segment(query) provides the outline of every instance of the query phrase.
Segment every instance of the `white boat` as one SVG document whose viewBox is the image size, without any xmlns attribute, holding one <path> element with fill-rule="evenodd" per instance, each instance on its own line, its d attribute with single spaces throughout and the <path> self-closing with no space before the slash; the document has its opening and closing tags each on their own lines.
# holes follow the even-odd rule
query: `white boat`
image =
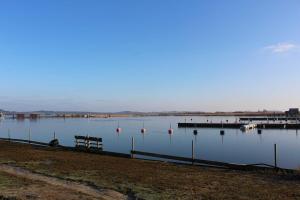
<svg viewBox="0 0 300 200">
<path fill-rule="evenodd" d="M 240 129 L 243 131 L 245 131 L 253 129 L 257 127 L 257 124 L 251 123 L 250 124 L 246 124 L 241 126 Z"/>
</svg>

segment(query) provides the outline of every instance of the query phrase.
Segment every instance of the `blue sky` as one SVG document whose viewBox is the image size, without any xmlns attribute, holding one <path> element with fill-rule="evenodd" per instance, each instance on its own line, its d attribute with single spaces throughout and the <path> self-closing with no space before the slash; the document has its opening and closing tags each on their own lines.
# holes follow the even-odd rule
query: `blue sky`
<svg viewBox="0 0 300 200">
<path fill-rule="evenodd" d="M 0 108 L 19 111 L 40 110 L 116 111 L 128 110 L 143 111 L 188 110 L 193 111 L 224 111 L 270 109 L 281 110 L 290 107 L 300 107 L 300 95 L 298 91 L 300 83 L 300 0 L 248 0 L 243 1 L 191 0 L 100 0 L 42 0 L 5 0 L 0 2 L 0 71 L 1 75 L 0 94 Z"/>
</svg>

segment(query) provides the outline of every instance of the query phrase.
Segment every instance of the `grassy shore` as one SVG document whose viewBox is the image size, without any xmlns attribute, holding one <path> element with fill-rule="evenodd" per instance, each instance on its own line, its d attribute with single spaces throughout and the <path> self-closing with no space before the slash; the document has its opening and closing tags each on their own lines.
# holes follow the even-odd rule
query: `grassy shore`
<svg viewBox="0 0 300 200">
<path fill-rule="evenodd" d="M 296 174 L 287 174 L 268 172 L 250 172 L 208 168 L 194 166 L 178 165 L 161 162 L 130 159 L 58 150 L 47 148 L 37 148 L 29 145 L 4 142 L 0 142 L 0 162 L 24 168 L 36 172 L 65 179 L 88 183 L 97 187 L 111 189 L 126 194 L 133 194 L 137 197 L 144 199 L 300 199 L 300 177 Z M 0 195 L 4 188 L 12 188 L 24 184 L 31 184 L 23 180 L 11 182 L 12 178 L 4 174 L 0 173 Z"/>
</svg>

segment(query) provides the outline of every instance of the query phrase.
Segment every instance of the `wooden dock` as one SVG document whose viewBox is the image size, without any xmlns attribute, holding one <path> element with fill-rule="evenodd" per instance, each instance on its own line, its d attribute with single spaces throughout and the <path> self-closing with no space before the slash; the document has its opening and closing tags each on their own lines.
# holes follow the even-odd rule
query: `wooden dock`
<svg viewBox="0 0 300 200">
<path fill-rule="evenodd" d="M 238 129 L 242 127 L 243 126 L 247 125 L 247 123 L 178 123 L 178 128 L 229 128 Z M 293 123 L 257 123 L 257 127 L 255 128 L 262 129 L 300 129 L 300 122 L 299 124 Z"/>
</svg>

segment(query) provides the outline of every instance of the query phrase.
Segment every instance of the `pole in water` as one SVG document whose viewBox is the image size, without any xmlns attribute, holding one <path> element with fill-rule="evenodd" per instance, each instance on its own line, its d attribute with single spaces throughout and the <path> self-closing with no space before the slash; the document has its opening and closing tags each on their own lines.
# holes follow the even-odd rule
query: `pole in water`
<svg viewBox="0 0 300 200">
<path fill-rule="evenodd" d="M 194 141 L 192 139 L 192 161 L 193 159 L 192 163 L 194 164 L 195 155 L 194 148 Z"/>
<path fill-rule="evenodd" d="M 8 129 L 8 138 L 10 142 L 10 129 Z"/>
<path fill-rule="evenodd" d="M 28 140 L 29 144 L 31 140 L 31 128 L 29 128 L 29 133 Z"/>
<path fill-rule="evenodd" d="M 131 151 L 131 158 L 134 158 L 134 152 L 133 154 L 134 148 L 134 137 L 132 137 L 132 142 L 131 140 L 132 143 L 131 148 L 132 146 Z"/>
<path fill-rule="evenodd" d="M 274 165 L 276 169 L 277 167 L 277 146 L 278 145 L 274 144 Z"/>
</svg>

